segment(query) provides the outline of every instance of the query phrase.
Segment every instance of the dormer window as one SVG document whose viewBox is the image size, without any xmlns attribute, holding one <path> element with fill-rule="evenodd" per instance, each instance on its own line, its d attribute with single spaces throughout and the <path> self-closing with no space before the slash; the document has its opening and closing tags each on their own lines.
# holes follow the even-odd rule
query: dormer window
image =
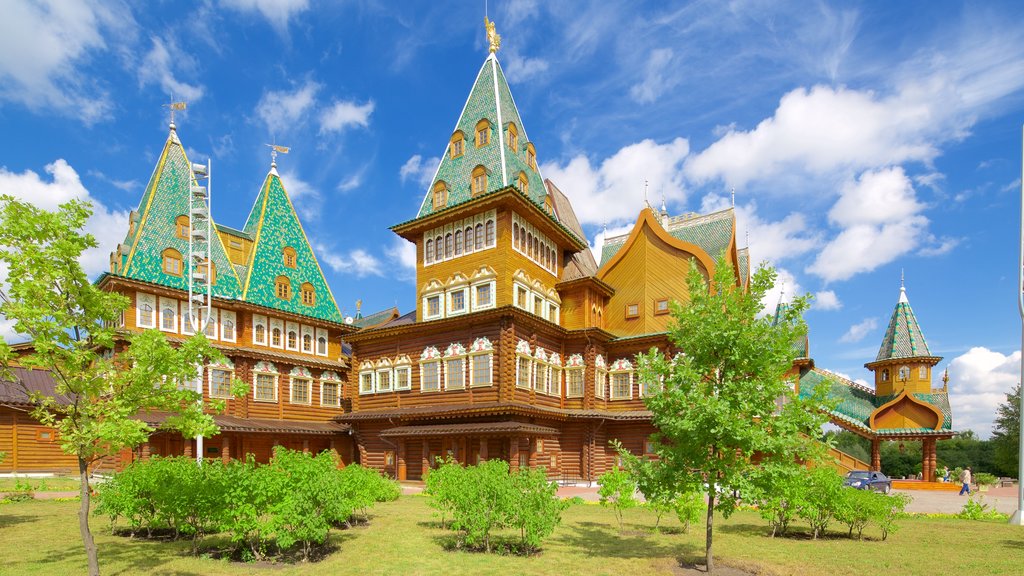
<svg viewBox="0 0 1024 576">
<path fill-rule="evenodd" d="M 475 130 L 475 144 L 478 148 L 489 144 L 491 128 L 490 122 L 486 119 L 482 119 L 477 124 Z"/>
<path fill-rule="evenodd" d="M 518 186 L 521 192 L 525 195 L 529 195 L 529 181 L 525 172 L 520 172 L 518 179 Z"/>
<path fill-rule="evenodd" d="M 216 270 L 216 265 L 208 260 L 207 261 L 196 266 L 196 273 L 205 277 L 209 272 L 209 283 L 215 286 L 217 277 Z"/>
<path fill-rule="evenodd" d="M 275 293 L 278 298 L 285 300 L 291 300 L 291 286 L 289 278 L 285 276 L 278 276 L 275 281 Z"/>
<path fill-rule="evenodd" d="M 442 208 L 447 205 L 447 184 L 443 181 L 440 180 L 433 185 L 432 208 L 435 210 Z"/>
<path fill-rule="evenodd" d="M 532 143 L 527 143 L 527 164 L 531 169 L 536 170 L 536 154 L 534 146 Z"/>
<path fill-rule="evenodd" d="M 301 300 L 304 305 L 309 306 L 314 306 L 316 302 L 315 295 L 315 288 L 309 283 L 303 283 L 301 287 Z"/>
<path fill-rule="evenodd" d="M 510 149 L 514 152 L 516 152 L 518 148 L 518 136 L 517 129 L 514 123 L 509 122 L 508 127 L 508 145 Z"/>
<path fill-rule="evenodd" d="M 188 216 L 184 215 L 178 215 L 175 220 L 175 236 L 180 239 L 187 241 L 189 239 L 190 225 Z"/>
<path fill-rule="evenodd" d="M 285 247 L 282 252 L 283 262 L 286 267 L 292 268 L 296 268 L 297 260 L 297 255 L 295 249 L 291 247 Z"/>
<path fill-rule="evenodd" d="M 169 274 L 176 276 L 182 276 L 182 257 L 180 252 L 172 248 L 167 248 L 162 253 L 162 264 L 163 272 Z"/>
<path fill-rule="evenodd" d="M 451 138 L 450 153 L 450 157 L 453 159 L 460 157 L 464 154 L 464 145 L 465 141 L 463 133 L 460 131 L 456 131 Z"/>
<path fill-rule="evenodd" d="M 485 192 L 487 188 L 487 173 L 485 168 L 482 165 L 475 168 L 472 173 L 471 181 L 472 195 L 476 196 Z"/>
</svg>

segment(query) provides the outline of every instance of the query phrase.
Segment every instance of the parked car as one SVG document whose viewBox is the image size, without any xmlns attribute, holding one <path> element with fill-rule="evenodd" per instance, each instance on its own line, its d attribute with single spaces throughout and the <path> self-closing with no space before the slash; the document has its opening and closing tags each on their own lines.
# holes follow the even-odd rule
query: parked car
<svg viewBox="0 0 1024 576">
<path fill-rule="evenodd" d="M 843 485 L 858 489 L 869 490 L 874 490 L 888 495 L 892 488 L 892 481 L 887 476 L 880 472 L 874 471 L 868 471 L 856 470 L 848 473 Z"/>
</svg>

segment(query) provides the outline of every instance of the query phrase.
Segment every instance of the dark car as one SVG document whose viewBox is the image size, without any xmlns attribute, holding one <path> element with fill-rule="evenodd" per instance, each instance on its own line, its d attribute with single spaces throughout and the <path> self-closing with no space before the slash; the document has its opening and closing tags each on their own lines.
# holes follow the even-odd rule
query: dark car
<svg viewBox="0 0 1024 576">
<path fill-rule="evenodd" d="M 892 481 L 887 476 L 880 472 L 874 471 L 850 471 L 844 482 L 844 486 L 850 486 L 857 489 L 872 490 L 887 494 L 892 490 Z"/>
</svg>

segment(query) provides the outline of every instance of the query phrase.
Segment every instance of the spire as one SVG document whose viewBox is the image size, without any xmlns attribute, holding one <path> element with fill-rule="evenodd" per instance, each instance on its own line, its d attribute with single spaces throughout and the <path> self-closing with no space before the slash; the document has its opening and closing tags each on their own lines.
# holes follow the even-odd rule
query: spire
<svg viewBox="0 0 1024 576">
<path fill-rule="evenodd" d="M 495 30 L 495 24 L 485 16 L 485 26 L 489 47 L 489 54 L 495 54 L 500 49 L 501 37 Z"/>
<path fill-rule="evenodd" d="M 905 286 L 901 277 L 900 296 L 894 309 L 886 332 L 875 361 L 905 358 L 924 357 L 930 357 L 931 355 L 920 327 L 907 298 Z"/>
<path fill-rule="evenodd" d="M 276 144 L 264 144 L 271 149 L 271 165 L 270 174 L 278 176 L 276 160 L 278 153 L 284 154 L 288 154 L 290 152 L 290 148 L 288 147 L 276 145 Z"/>
</svg>

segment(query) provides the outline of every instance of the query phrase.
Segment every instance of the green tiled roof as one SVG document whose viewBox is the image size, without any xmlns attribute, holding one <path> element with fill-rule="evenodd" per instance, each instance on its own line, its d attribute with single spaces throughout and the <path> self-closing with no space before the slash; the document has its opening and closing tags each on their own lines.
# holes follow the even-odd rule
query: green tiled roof
<svg viewBox="0 0 1024 576">
<path fill-rule="evenodd" d="M 292 204 L 276 170 L 272 169 L 266 178 L 244 228 L 244 232 L 254 238 L 254 244 L 251 251 L 242 296 L 248 302 L 294 313 L 339 323 L 343 322 L 342 317 Z M 279 299 L 275 292 L 275 280 L 279 275 L 290 278 L 292 296 L 290 300 Z M 304 305 L 301 301 L 300 287 L 306 281 L 315 288 L 316 300 L 313 306 Z M 283 256 L 284 247 L 292 247 L 296 252 L 296 269 L 285 266 Z"/>
<path fill-rule="evenodd" d="M 744 288 L 747 287 L 747 284 L 750 273 L 749 248 L 742 248 L 737 251 L 739 266 L 740 279 Z"/>
<path fill-rule="evenodd" d="M 518 174 L 523 171 L 528 177 L 530 199 L 542 206 L 547 193 L 541 174 L 527 165 L 527 149 L 528 137 L 497 58 L 492 53 L 481 67 L 455 129 L 464 134 L 464 154 L 452 160 L 447 145 L 436 174 L 423 200 L 417 219 L 434 214 L 432 195 L 433 186 L 439 180 L 444 181 L 449 189 L 446 208 L 472 200 L 471 174 L 476 167 L 482 165 L 487 169 L 487 193 L 512 185 L 518 186 Z M 475 129 L 478 122 L 486 118 L 491 124 L 490 142 L 478 149 L 475 144 Z M 512 150 L 508 145 L 508 123 L 516 124 L 518 139 L 517 150 Z"/>
<path fill-rule="evenodd" d="M 190 188 L 195 181 L 184 149 L 173 130 L 166 142 L 157 166 L 146 188 L 138 209 L 139 219 L 132 234 L 126 237 L 124 244 L 129 248 L 126 254 L 119 254 L 122 259 L 119 275 L 129 278 L 153 283 L 188 291 L 189 241 L 177 237 L 175 230 L 175 219 L 179 216 L 189 214 Z M 215 296 L 223 298 L 239 298 L 241 294 L 241 283 L 218 236 L 215 232 L 211 241 L 211 255 L 216 273 L 216 282 L 213 288 Z M 162 252 L 168 248 L 173 248 L 181 254 L 186 269 L 180 276 L 163 272 Z"/>
<path fill-rule="evenodd" d="M 897 395 L 877 396 L 868 388 L 841 377 L 833 373 L 817 369 L 811 369 L 800 376 L 800 398 L 809 398 L 819 386 L 827 387 L 827 398 L 837 404 L 828 412 L 834 418 L 862 430 L 870 431 L 869 420 L 872 413 L 879 407 L 893 400 Z M 911 394 L 916 399 L 936 407 L 943 413 L 944 419 L 940 430 L 934 431 L 928 428 L 902 429 L 886 429 L 873 431 L 879 435 L 944 433 L 952 430 L 952 415 L 947 392 L 942 392 Z"/>
<path fill-rule="evenodd" d="M 669 218 L 664 226 L 666 231 L 673 237 L 698 246 L 713 258 L 717 259 L 720 254 L 727 249 L 733 235 L 733 209 L 729 208 L 724 210 L 705 215 L 695 215 L 691 214 Z M 629 235 L 627 234 L 606 240 L 602 249 L 601 262 L 602 266 L 613 257 L 623 246 L 627 240 Z"/>
<path fill-rule="evenodd" d="M 901 285 L 900 298 L 895 308 L 875 361 L 917 357 L 927 357 L 931 355 L 921 329 L 911 308 L 904 289 Z"/>
<path fill-rule="evenodd" d="M 359 328 L 374 326 L 399 315 L 397 308 L 391 308 L 354 319 L 353 324 L 354 325 Z"/>
</svg>

